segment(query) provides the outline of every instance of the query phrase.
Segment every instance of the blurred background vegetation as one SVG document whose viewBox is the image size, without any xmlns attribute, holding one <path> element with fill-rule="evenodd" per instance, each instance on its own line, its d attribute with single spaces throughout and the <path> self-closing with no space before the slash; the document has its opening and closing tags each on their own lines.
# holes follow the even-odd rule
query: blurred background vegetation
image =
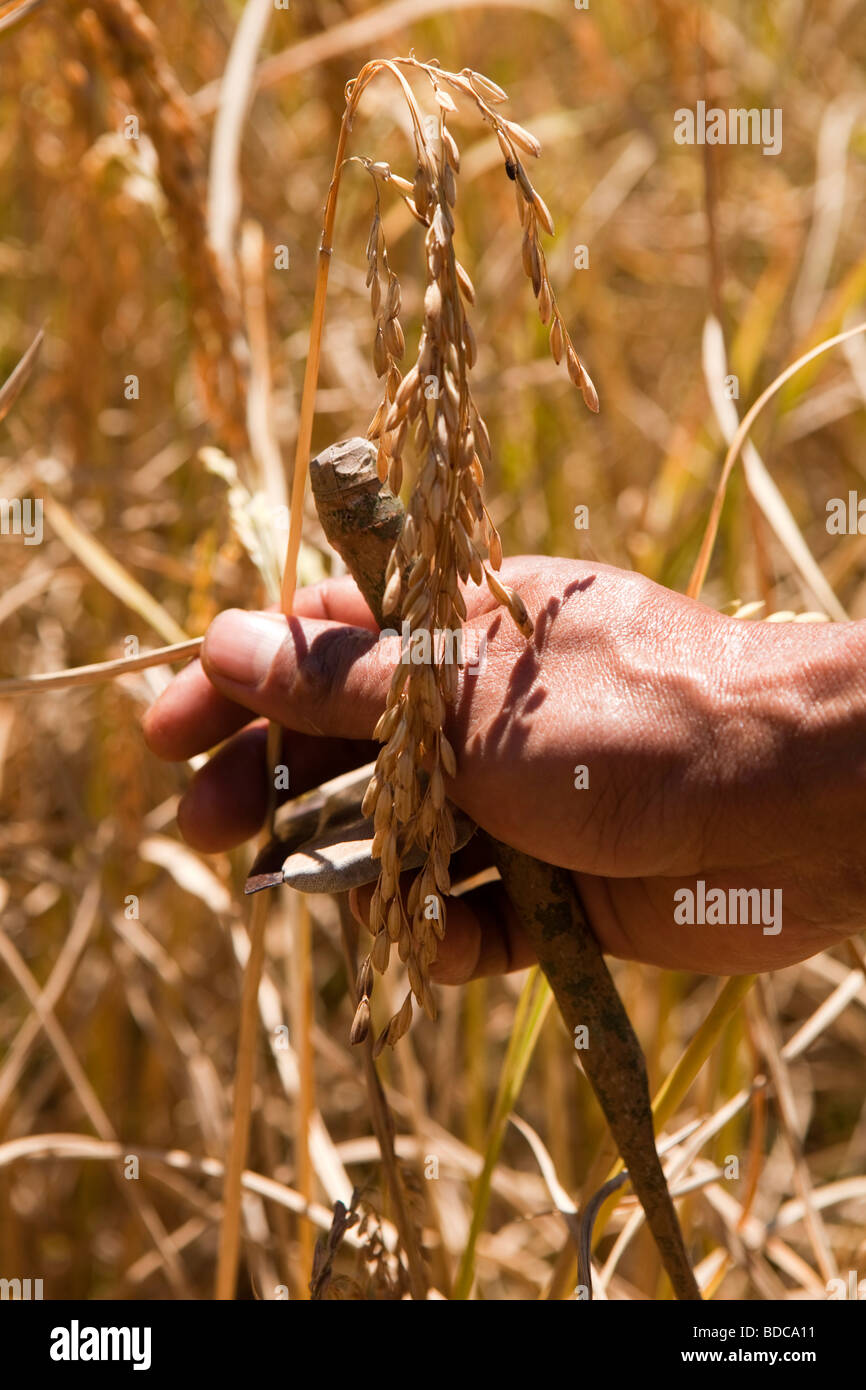
<svg viewBox="0 0 866 1390">
<path fill-rule="evenodd" d="M 280 492 L 260 439 L 275 440 L 290 470 L 323 208 L 347 83 L 369 57 L 403 53 L 482 71 L 508 91 L 508 111 L 544 145 L 532 177 L 557 223 L 546 251 L 560 306 L 599 392 L 596 418 L 551 359 L 523 269 L 514 200 L 495 139 L 472 119 L 453 121 L 463 158 L 457 209 L 461 258 L 475 282 L 476 398 L 494 442 L 486 497 L 508 553 L 575 555 L 635 568 L 676 589 L 688 583 L 726 446 L 711 403 L 708 375 L 737 377 L 739 415 L 798 354 L 862 317 L 866 282 L 866 5 L 848 0 L 772 4 L 539 0 L 366 2 L 297 0 L 270 13 L 238 160 L 244 251 L 215 271 L 201 237 L 221 79 L 244 6 L 224 0 L 145 0 L 163 54 L 153 68 L 110 20 L 132 4 L 16 4 L 0 5 L 0 383 L 45 325 L 35 372 L 0 428 L 0 495 L 47 499 L 44 544 L 0 537 L 0 673 L 9 677 L 107 659 L 202 630 L 220 607 L 261 603 L 263 584 L 231 520 L 225 483 L 202 466 L 200 447 L 222 446 L 248 483 Z M 4 946 L 0 995 L 0 1277 L 43 1277 L 46 1297 L 210 1297 L 219 1220 L 219 1168 L 226 1149 L 245 930 L 241 890 L 249 852 L 203 859 L 181 846 L 173 813 L 191 769 L 158 764 L 144 749 L 137 720 L 168 675 L 163 669 L 104 685 L 0 703 L 0 898 Z M 693 1160 L 681 1216 L 704 1282 L 717 1298 L 825 1297 L 828 1271 L 866 1270 L 866 1128 L 862 1060 L 866 1042 L 866 977 L 842 948 L 777 975 L 733 1015 L 667 1131 L 713 1113 L 775 1061 L 795 1097 L 787 1122 L 761 1086 Z M 475 1188 L 501 1073 L 520 1069 L 508 1046 L 524 975 L 440 993 L 441 1020 L 421 1023 L 382 1065 L 404 1162 L 413 1166 L 433 1285 L 448 1297 L 477 1212 L 473 1288 L 484 1299 L 572 1295 L 572 1243 L 527 1137 L 508 1125 L 486 1212 Z M 280 900 L 271 917 L 250 1169 L 273 1183 L 249 1198 L 242 1296 L 306 1295 L 313 1241 L 356 1183 L 390 1230 L 361 1061 L 345 1044 L 352 1011 L 335 904 L 312 899 L 312 1029 L 304 1036 L 305 966 L 296 908 Z M 826 502 L 864 486 L 866 343 L 857 337 L 797 375 L 763 414 L 752 437 L 784 500 L 758 505 L 734 470 L 705 601 L 763 600 L 763 614 L 826 608 L 778 533 L 793 522 L 850 618 L 866 617 L 866 539 L 827 535 Z M 314 447 L 365 431 L 377 399 L 364 255 L 373 186 L 357 164 L 344 175 L 332 263 Z M 555 1012 L 543 1009 L 522 1036 L 528 1065 L 516 1109 L 546 1144 L 561 1185 L 574 1196 L 596 1163 L 605 1128 Z M 648 1057 L 654 1092 L 709 1013 L 720 982 L 617 963 L 614 973 Z M 674 143 L 674 112 L 697 103 L 783 110 L 783 151 Z M 386 82 L 370 91 L 349 147 L 413 178 L 402 112 Z M 398 199 L 384 211 L 389 256 L 401 284 L 410 354 L 421 322 L 422 234 Z M 640 1229 L 616 1258 L 607 1293 L 618 1298 L 667 1297 L 652 1245 Z M 252 344 L 260 432 L 247 456 L 223 370 L 239 339 Z M 332 1293 L 386 1297 L 390 1288 L 369 1248 L 338 1252 Z M 309 510 L 301 577 L 314 580 L 333 563 Z M 829 995 L 836 1000 L 799 1056 L 778 1051 Z M 728 367 L 703 351 L 707 316 L 722 324 Z M 624 1200 L 601 1236 L 602 1264 L 634 1206 Z M 139 1183 L 122 1179 L 124 1154 L 142 1155 Z M 40 1027 L 34 998 L 50 982 L 48 1027 Z M 314 1221 L 295 1215 L 288 1192 L 314 1201 Z M 718 1176 L 728 1154 L 741 1156 L 739 1181 Z M 176 147 L 196 176 L 165 172 Z M 211 195 L 232 191 L 225 171 L 210 176 Z M 578 504 L 589 506 L 589 532 L 573 526 Z M 129 115 L 140 117 L 140 139 L 125 139 Z M 285 1022 L 289 1047 L 267 1045 Z"/>
</svg>

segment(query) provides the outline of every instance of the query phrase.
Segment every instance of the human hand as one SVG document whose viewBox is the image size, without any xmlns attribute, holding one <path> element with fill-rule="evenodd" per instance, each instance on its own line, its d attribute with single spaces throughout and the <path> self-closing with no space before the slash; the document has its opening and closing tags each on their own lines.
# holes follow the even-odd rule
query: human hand
<svg viewBox="0 0 866 1390">
<path fill-rule="evenodd" d="M 520 592 L 537 626 L 528 644 L 484 589 L 467 588 L 468 628 L 487 642 L 482 670 L 463 674 L 447 732 L 459 760 L 450 797 L 496 838 L 574 872 L 596 934 L 606 952 L 669 967 L 725 974 L 770 969 L 804 958 L 857 930 L 866 922 L 866 879 L 860 866 L 863 825 L 862 752 L 866 709 L 859 626 L 738 623 L 630 572 L 574 561 L 527 556 L 506 563 L 502 576 Z M 284 724 L 292 796 L 375 755 L 370 741 L 399 653 L 399 638 L 381 638 L 353 582 L 338 579 L 298 593 L 294 618 L 232 610 L 217 616 L 206 637 L 201 659 L 181 673 L 145 717 L 145 737 L 157 755 L 179 760 L 228 740 L 194 778 L 181 803 L 178 822 L 188 843 L 207 852 L 230 847 L 252 836 L 264 820 L 268 792 L 263 716 Z M 532 956 L 497 883 L 449 901 L 446 937 L 432 976 L 447 983 L 528 964 Z M 764 890 L 773 921 L 691 925 L 676 920 L 677 892 L 698 889 Z M 586 768 L 589 786 L 577 787 L 575 768 Z M 353 896 L 361 915 L 371 889 Z"/>
</svg>

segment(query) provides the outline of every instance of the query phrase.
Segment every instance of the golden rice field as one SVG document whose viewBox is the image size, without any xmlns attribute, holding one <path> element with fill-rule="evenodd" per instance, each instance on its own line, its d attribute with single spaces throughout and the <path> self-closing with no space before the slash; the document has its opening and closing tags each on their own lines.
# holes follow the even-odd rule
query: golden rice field
<svg viewBox="0 0 866 1390">
<path fill-rule="evenodd" d="M 539 0 L 297 0 L 287 9 L 268 0 L 10 0 L 0 11 L 0 1279 L 42 1278 L 45 1299 L 575 1299 L 581 1213 L 615 1171 L 618 1151 L 572 1035 L 537 967 L 448 987 L 429 983 L 436 931 L 396 920 L 397 826 L 418 810 L 417 768 L 431 773 L 420 896 L 439 893 L 452 845 L 442 807 L 455 753 L 441 731 L 448 690 L 430 679 L 381 726 L 376 852 L 384 854 L 369 938 L 334 894 L 243 893 L 257 841 L 209 854 L 183 840 L 176 807 L 201 757 L 161 762 L 145 746 L 140 719 L 179 666 L 143 663 L 94 681 L 12 692 L 8 683 L 194 641 L 222 609 L 277 604 L 289 534 L 298 540 L 297 589 L 344 571 L 303 483 L 308 457 L 372 427 L 380 468 L 416 519 L 389 573 L 392 603 L 413 596 L 415 621 L 461 620 L 460 584 L 470 573 L 531 634 L 523 601 L 495 575 L 499 552 L 618 565 L 684 594 L 699 558 L 728 446 L 749 407 L 801 356 L 841 335 L 770 393 L 731 469 L 701 598 L 750 622 L 819 614 L 839 622 L 866 618 L 866 536 L 828 528 L 828 503 L 866 486 L 866 335 L 851 332 L 866 318 L 866 8 L 857 0 L 777 4 Z M 866 1276 L 866 952 L 859 936 L 770 974 L 725 977 L 607 958 L 645 1060 L 662 1164 L 701 1296 L 717 1301 L 824 1300 Z M 631 1184 L 601 1200 L 590 1231 L 595 1299 L 670 1300 L 675 1294 Z M 436 416 L 458 486 L 401 454 L 407 411 L 435 457 L 422 385 L 431 362 L 448 363 L 454 400 Z M 678 111 L 763 110 L 750 143 L 700 143 Z M 323 301 L 323 213 L 341 139 L 345 146 Z M 429 173 L 412 154 L 416 115 L 442 157 Z M 392 735 L 412 708 L 411 774 Z M 363 95 L 346 129 L 347 85 L 365 71 Z"/>
</svg>

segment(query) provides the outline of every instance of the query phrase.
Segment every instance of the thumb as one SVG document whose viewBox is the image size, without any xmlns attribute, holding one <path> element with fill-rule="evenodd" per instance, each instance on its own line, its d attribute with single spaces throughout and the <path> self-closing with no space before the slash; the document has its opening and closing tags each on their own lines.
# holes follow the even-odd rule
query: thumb
<svg viewBox="0 0 866 1390">
<path fill-rule="evenodd" d="M 207 630 L 201 654 L 202 666 L 214 686 L 223 694 L 257 714 L 276 721 L 294 731 L 344 738 L 369 739 L 385 705 L 393 669 L 399 658 L 399 638 L 381 638 L 366 630 L 334 622 L 233 609 L 220 613 Z"/>
</svg>

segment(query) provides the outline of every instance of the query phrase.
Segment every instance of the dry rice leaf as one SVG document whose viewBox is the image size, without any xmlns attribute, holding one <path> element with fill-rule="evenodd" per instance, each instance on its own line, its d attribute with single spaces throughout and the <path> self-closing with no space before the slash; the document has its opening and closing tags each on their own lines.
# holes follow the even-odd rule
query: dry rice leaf
<svg viewBox="0 0 866 1390">
<path fill-rule="evenodd" d="M 46 495 L 43 500 L 44 510 L 49 523 L 60 538 L 99 582 L 145 621 L 170 644 L 188 641 L 188 635 L 172 617 L 76 519 L 65 507 L 50 495 Z"/>
<path fill-rule="evenodd" d="M 40 329 L 30 345 L 0 390 L 0 422 L 5 418 L 30 376 L 44 338 L 44 329 Z M 0 16 L 0 28 L 2 28 L 2 16 Z"/>
<path fill-rule="evenodd" d="M 168 837 L 155 835 L 148 838 L 141 843 L 139 850 L 140 857 L 146 861 L 165 869 L 180 887 L 197 897 L 217 914 L 229 914 L 232 910 L 231 894 L 197 855 L 179 842 Z"/>
<path fill-rule="evenodd" d="M 0 34 L 31 14 L 42 4 L 43 0 L 10 0 L 10 2 L 0 7 Z"/>
<path fill-rule="evenodd" d="M 239 19 L 221 81 L 219 101 L 212 139 L 209 170 L 207 215 L 209 240 L 228 272 L 234 277 L 234 247 L 241 207 L 240 152 L 244 126 L 253 95 L 256 61 L 274 11 L 273 0 L 248 0 Z"/>
<path fill-rule="evenodd" d="M 730 441 L 699 552 L 686 592 L 689 597 L 698 598 L 709 566 L 731 470 L 741 449 L 748 443 L 748 434 L 759 413 L 792 377 L 831 348 L 847 341 L 866 330 L 864 322 L 824 340 L 789 364 L 761 394 L 738 423 Z M 844 621 L 847 616 L 820 571 L 776 488 L 754 452 L 762 472 L 753 470 L 749 485 L 763 509 L 768 494 L 777 504 L 764 512 L 773 528 L 781 515 L 787 515 L 785 538 L 779 535 L 797 565 L 796 553 L 810 575 L 809 586 L 827 595 L 827 610 Z M 720 325 L 711 315 L 705 327 L 703 351 L 704 368 L 714 405 L 720 405 L 719 421 L 724 434 L 732 403 L 720 392 L 725 374 L 725 350 Z M 764 502 L 755 493 L 756 481 L 764 484 Z M 721 366 L 722 371 L 717 382 L 715 377 Z"/>
</svg>

